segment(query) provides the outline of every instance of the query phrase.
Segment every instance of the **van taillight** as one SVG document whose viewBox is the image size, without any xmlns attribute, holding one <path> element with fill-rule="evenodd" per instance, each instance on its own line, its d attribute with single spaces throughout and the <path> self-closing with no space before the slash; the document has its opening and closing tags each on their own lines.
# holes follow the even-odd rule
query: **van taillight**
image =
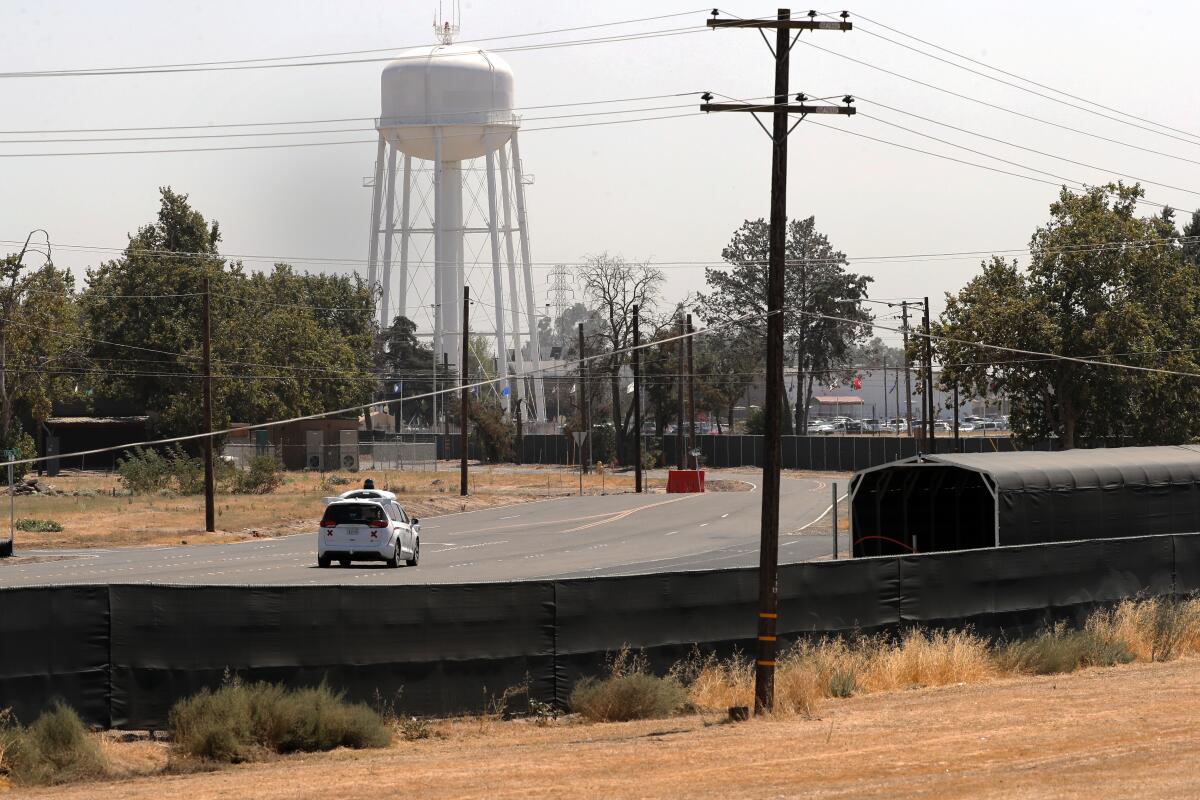
<svg viewBox="0 0 1200 800">
<path fill-rule="evenodd" d="M 387 525 L 386 521 L 382 520 L 372 520 L 367 523 L 369 527 L 376 528 L 383 528 Z"/>
<path fill-rule="evenodd" d="M 320 522 L 320 527 L 331 527 L 329 528 L 335 527 L 336 523 L 334 520 L 325 519 Z"/>
</svg>

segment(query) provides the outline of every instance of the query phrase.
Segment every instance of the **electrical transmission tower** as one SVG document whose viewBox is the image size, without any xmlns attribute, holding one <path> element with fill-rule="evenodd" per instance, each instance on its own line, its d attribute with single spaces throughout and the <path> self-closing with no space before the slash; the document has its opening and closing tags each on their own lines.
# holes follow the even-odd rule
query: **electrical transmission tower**
<svg viewBox="0 0 1200 800">
<path fill-rule="evenodd" d="M 575 292 L 571 285 L 571 279 L 569 271 L 565 264 L 558 264 L 551 271 L 547 280 L 549 284 L 547 295 L 553 314 L 552 325 L 562 318 L 569 305 L 575 298 Z M 564 343 L 560 341 L 555 342 L 561 347 Z M 550 334 L 554 335 L 553 329 Z"/>
</svg>

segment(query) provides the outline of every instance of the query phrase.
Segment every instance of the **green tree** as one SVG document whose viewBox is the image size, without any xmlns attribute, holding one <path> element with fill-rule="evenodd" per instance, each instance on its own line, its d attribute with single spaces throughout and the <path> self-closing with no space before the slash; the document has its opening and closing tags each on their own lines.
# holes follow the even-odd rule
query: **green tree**
<svg viewBox="0 0 1200 800">
<path fill-rule="evenodd" d="M 804 389 L 799 395 L 797 419 L 807 419 L 815 377 L 838 370 L 846 364 L 853 346 L 869 333 L 872 316 L 863 307 L 871 277 L 848 272 L 846 255 L 834 249 L 826 236 L 815 229 L 815 217 L 788 221 L 785 244 L 785 288 L 784 321 L 788 361 L 795 357 L 797 369 L 806 377 Z M 769 223 L 762 219 L 745 221 L 721 253 L 732 269 L 706 269 L 706 278 L 710 291 L 700 296 L 702 315 L 709 326 L 734 320 L 765 352 L 767 267 L 769 251 Z M 785 434 L 791 422 L 785 401 Z"/>
<path fill-rule="evenodd" d="M 95 364 L 98 402 L 123 406 L 130 413 L 147 413 L 156 432 L 191 433 L 199 431 L 201 395 L 201 289 L 205 276 L 210 282 L 213 346 L 214 424 L 220 427 L 233 420 L 251 423 L 330 410 L 369 402 L 376 383 L 372 370 L 371 294 L 361 280 L 340 276 L 304 275 L 281 263 L 268 273 L 247 274 L 239 262 L 227 263 L 219 254 L 220 230 L 189 205 L 187 196 L 162 188 L 157 221 L 138 229 L 121 256 L 87 272 L 87 286 L 80 296 L 81 315 L 91 338 L 87 356 Z"/>
<path fill-rule="evenodd" d="M 696 336 L 694 356 L 696 377 L 697 406 L 712 415 L 721 431 L 723 418 L 725 429 L 732 431 L 734 408 L 756 376 L 762 372 L 755 368 L 761 364 L 762 354 L 746 332 L 722 332 Z"/>
<path fill-rule="evenodd" d="M 384 384 L 384 397 L 390 399 L 429 393 L 432 389 L 433 348 L 420 342 L 416 335 L 416 324 L 405 316 L 397 316 L 380 337 L 376 363 Z M 419 400 L 404 402 L 404 412 L 406 416 L 420 415 L 432 420 L 432 398 L 427 397 Z M 399 402 L 394 405 L 399 413 Z"/>
<path fill-rule="evenodd" d="M 21 425 L 20 417 L 27 416 L 36 426 L 50 416 L 52 397 L 71 393 L 74 377 L 64 369 L 77 367 L 79 352 L 77 308 L 73 296 L 73 279 L 68 271 L 57 269 L 49 259 L 49 251 L 44 251 L 45 263 L 37 269 L 28 269 L 23 261 L 34 251 L 24 248 L 20 253 L 9 255 L 0 260 L 0 413 L 0 447 L 17 449 L 25 457 L 33 456 L 33 440 Z"/>
<path fill-rule="evenodd" d="M 938 337 L 936 359 L 943 364 L 942 383 L 955 382 L 979 395 L 1002 393 L 1012 401 L 1012 429 L 1024 439 L 1058 435 L 1064 448 L 1073 448 L 1083 438 L 1121 436 L 1140 444 L 1180 443 L 1200 437 L 1200 417 L 1194 413 L 1200 394 L 1195 378 L 1087 364 L 978 347 L 978 342 L 1031 351 L 1191 372 L 1200 371 L 1195 348 L 1200 344 L 1200 277 L 1175 246 L 1164 246 L 1161 240 L 1176 235 L 1167 216 L 1139 217 L 1135 214 L 1142 187 L 1111 184 L 1075 194 L 1064 188 L 1050 208 L 1050 221 L 1033 234 L 1029 267 L 1023 270 L 1013 261 L 994 256 L 965 288 L 947 299 L 946 309 L 933 331 Z M 1103 242 L 1125 242 L 1129 245 L 1095 248 Z"/>
</svg>

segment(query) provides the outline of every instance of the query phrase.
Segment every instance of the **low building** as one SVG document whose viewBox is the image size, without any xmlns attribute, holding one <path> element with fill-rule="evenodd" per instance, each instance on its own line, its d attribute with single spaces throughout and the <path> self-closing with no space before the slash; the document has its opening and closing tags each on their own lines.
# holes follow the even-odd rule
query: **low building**
<svg viewBox="0 0 1200 800">
<path fill-rule="evenodd" d="M 142 442 L 148 439 L 148 417 L 144 415 L 132 416 L 57 416 L 48 418 L 43 424 L 43 455 L 54 456 L 60 453 L 74 453 Z M 57 474 L 60 468 L 110 470 L 124 451 L 115 450 L 90 456 L 85 455 L 51 459 L 46 462 L 45 470 L 52 476 Z"/>
<path fill-rule="evenodd" d="M 254 454 L 274 453 L 286 469 L 323 471 L 341 469 L 354 471 L 358 469 L 359 437 L 359 420 L 355 418 L 324 418 L 298 421 L 251 430 L 248 423 L 234 423 L 231 427 L 238 429 L 229 435 L 223 453 L 242 463 Z"/>
</svg>

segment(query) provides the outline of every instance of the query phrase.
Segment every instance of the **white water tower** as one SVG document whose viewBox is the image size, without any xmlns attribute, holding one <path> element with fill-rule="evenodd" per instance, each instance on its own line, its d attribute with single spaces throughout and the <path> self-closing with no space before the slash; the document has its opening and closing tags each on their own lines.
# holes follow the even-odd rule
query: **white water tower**
<svg viewBox="0 0 1200 800">
<path fill-rule="evenodd" d="M 434 25 L 443 43 L 403 53 L 383 69 L 381 115 L 376 121 L 379 138 L 374 174 L 367 281 L 380 292 L 379 323 L 383 329 L 399 314 L 413 319 L 421 330 L 432 335 L 435 357 L 458 367 L 461 356 L 461 308 L 464 285 L 472 289 L 471 334 L 492 337 L 496 353 L 476 353 L 481 363 L 497 365 L 487 376 L 533 373 L 539 376 L 524 382 L 509 379 L 510 391 L 531 401 L 527 410 L 538 420 L 546 420 L 539 366 L 539 348 L 524 191 L 518 139 L 520 120 L 514 113 L 514 81 L 511 69 L 499 56 L 478 48 L 453 44 L 451 27 Z"/>
</svg>

